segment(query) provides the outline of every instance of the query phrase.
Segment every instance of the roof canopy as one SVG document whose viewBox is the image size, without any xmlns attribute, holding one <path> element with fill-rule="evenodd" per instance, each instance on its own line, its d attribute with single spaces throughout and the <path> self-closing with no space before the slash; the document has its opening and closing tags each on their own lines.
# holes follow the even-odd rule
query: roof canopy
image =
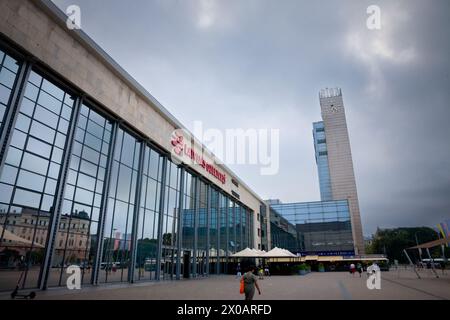
<svg viewBox="0 0 450 320">
<path fill-rule="evenodd" d="M 268 258 L 272 258 L 293 257 L 298 257 L 289 251 L 285 249 L 281 249 L 281 248 L 276 247 L 274 248 L 268 252 L 262 254 L 261 257 Z"/>
<path fill-rule="evenodd" d="M 232 255 L 230 256 L 233 257 L 240 257 L 244 258 L 245 257 L 249 258 L 256 257 L 260 257 L 261 253 L 257 250 L 253 249 L 251 249 L 247 247 L 247 248 Z"/>
</svg>

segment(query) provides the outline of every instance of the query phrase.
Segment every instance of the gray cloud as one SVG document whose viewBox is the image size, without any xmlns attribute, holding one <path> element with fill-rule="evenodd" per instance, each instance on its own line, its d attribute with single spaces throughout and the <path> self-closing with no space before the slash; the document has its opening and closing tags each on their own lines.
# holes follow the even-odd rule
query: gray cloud
<svg viewBox="0 0 450 320">
<path fill-rule="evenodd" d="M 323 87 L 340 86 L 343 90 L 365 234 L 371 234 L 378 227 L 432 225 L 450 215 L 450 125 L 450 48 L 448 40 L 450 1 L 434 0 L 431 4 L 420 0 L 408 1 L 284 1 L 265 0 L 191 1 L 162 0 L 125 2 L 121 1 L 53 0 L 62 8 L 75 3 L 81 6 L 83 29 L 191 130 L 194 120 L 202 120 L 207 128 L 281 128 L 281 170 L 276 176 L 260 176 L 258 168 L 249 166 L 231 166 L 261 197 L 279 198 L 286 202 L 319 200 L 319 193 L 311 132 L 313 122 L 321 119 L 317 92 Z M 378 4 L 381 9 L 383 25 L 381 31 L 368 31 L 365 25 L 367 5 Z"/>
</svg>

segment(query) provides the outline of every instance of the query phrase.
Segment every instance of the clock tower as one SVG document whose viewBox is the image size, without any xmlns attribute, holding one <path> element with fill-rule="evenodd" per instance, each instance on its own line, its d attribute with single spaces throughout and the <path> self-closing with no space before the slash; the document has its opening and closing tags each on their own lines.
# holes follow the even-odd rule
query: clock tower
<svg viewBox="0 0 450 320">
<path fill-rule="evenodd" d="M 322 193 L 333 200 L 348 200 L 350 211 L 353 238 L 355 254 L 364 254 L 364 244 L 358 197 L 349 137 L 348 132 L 342 93 L 340 88 L 327 88 L 320 91 L 319 97 L 323 122 L 322 126 L 325 134 L 326 154 L 328 165 L 327 174 L 323 176 L 327 179 L 327 183 L 322 183 L 328 188 Z"/>
</svg>

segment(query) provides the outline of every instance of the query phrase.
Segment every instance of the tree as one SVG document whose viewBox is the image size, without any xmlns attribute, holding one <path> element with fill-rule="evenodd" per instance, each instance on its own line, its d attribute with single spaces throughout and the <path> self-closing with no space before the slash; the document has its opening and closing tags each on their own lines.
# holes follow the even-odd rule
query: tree
<svg viewBox="0 0 450 320">
<path fill-rule="evenodd" d="M 401 263 L 409 263 L 403 252 L 403 250 L 416 245 L 416 237 L 419 244 L 439 239 L 438 238 L 438 234 L 432 228 L 426 227 L 417 227 L 414 228 L 378 229 L 373 238 L 372 244 L 368 247 L 368 252 L 378 254 L 386 254 L 388 259 L 391 261 L 397 260 Z M 429 249 L 433 258 L 437 258 L 441 257 L 441 248 L 439 247 Z M 418 250 L 414 251 L 409 250 L 414 261 L 419 259 Z M 428 258 L 426 251 L 422 249 L 422 258 Z M 446 252 L 446 256 L 448 257 L 448 252 Z"/>
</svg>

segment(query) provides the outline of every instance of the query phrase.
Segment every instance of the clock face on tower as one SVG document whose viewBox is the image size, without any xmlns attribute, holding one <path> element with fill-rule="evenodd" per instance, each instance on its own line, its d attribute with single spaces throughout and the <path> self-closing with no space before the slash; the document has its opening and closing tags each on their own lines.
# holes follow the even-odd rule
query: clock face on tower
<svg viewBox="0 0 450 320">
<path fill-rule="evenodd" d="M 336 113 L 340 111 L 340 107 L 335 105 L 331 105 L 330 108 L 330 112 L 332 113 Z"/>
</svg>

